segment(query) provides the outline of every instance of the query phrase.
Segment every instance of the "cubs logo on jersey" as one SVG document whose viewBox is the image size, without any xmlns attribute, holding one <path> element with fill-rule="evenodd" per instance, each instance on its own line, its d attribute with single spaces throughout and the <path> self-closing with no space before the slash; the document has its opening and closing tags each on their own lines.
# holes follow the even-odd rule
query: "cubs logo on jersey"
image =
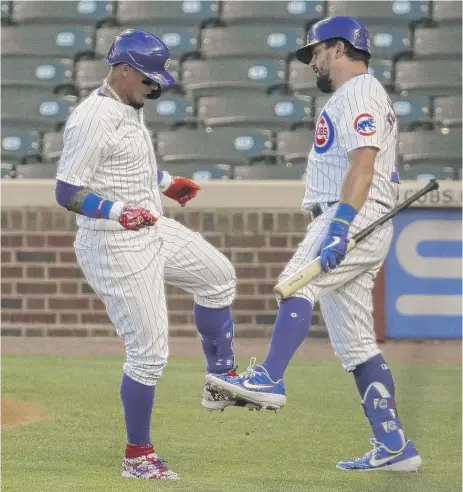
<svg viewBox="0 0 463 492">
<path fill-rule="evenodd" d="M 328 151 L 331 147 L 333 143 L 335 135 L 334 127 L 326 111 L 322 111 L 321 113 L 316 127 L 314 141 L 314 149 L 317 154 L 323 154 Z"/>
<path fill-rule="evenodd" d="M 376 134 L 376 124 L 375 117 L 369 113 L 361 113 L 355 118 L 354 123 L 354 128 L 357 133 L 362 136 L 366 136 L 367 137 Z"/>
</svg>

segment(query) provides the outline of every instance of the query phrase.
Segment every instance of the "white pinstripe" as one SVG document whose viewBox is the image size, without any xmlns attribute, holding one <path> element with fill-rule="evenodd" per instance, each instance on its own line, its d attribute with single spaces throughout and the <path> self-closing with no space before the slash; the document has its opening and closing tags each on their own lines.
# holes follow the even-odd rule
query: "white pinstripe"
<svg viewBox="0 0 463 492">
<path fill-rule="evenodd" d="M 77 186 L 85 186 L 106 199 L 142 206 L 160 218 L 155 226 L 135 232 L 126 230 L 115 221 L 77 216 L 78 231 L 74 245 L 78 262 L 89 284 L 102 300 L 119 336 L 124 340 L 127 354 L 124 372 L 134 380 L 147 385 L 154 385 L 161 375 L 168 358 L 168 319 L 163 282 L 174 285 L 193 294 L 196 303 L 209 307 L 224 307 L 230 305 L 234 296 L 236 281 L 233 267 L 226 257 L 196 233 L 174 220 L 162 216 L 162 207 L 157 182 L 157 168 L 152 142 L 143 121 L 143 112 L 108 97 L 100 96 L 94 91 L 74 112 L 69 119 L 64 132 L 64 148 L 56 178 Z"/>
<path fill-rule="evenodd" d="M 321 243 L 326 236 L 329 224 L 336 210 L 336 205 L 329 207 L 326 203 L 339 201 L 343 181 L 349 167 L 348 154 L 353 149 L 366 146 L 373 146 L 378 148 L 373 181 L 367 201 L 356 217 L 350 228 L 349 234 L 353 235 L 367 226 L 386 213 L 395 203 L 397 185 L 391 182 L 391 174 L 395 170 L 397 139 L 397 127 L 392 107 L 386 92 L 375 78 L 369 74 L 362 74 L 352 79 L 339 88 L 328 101 L 322 111 L 323 121 L 317 126 L 314 144 L 309 156 L 306 177 L 306 190 L 301 209 L 308 212 L 316 203 L 321 205 L 323 213 L 309 225 L 306 237 L 278 279 L 280 283 L 319 255 Z M 392 224 L 388 222 L 359 244 L 333 272 L 323 273 L 297 292 L 295 296 L 305 298 L 314 303 L 319 301 L 335 353 L 345 369 L 350 371 L 379 352 L 375 338 L 372 313 L 372 291 L 374 279 L 386 256 L 392 239 Z M 360 135 L 353 124 L 358 115 L 366 112 L 373 116 L 376 123 L 376 132 L 372 135 Z M 326 119 L 332 124 L 331 131 Z M 322 136 L 317 142 L 317 134 Z M 379 204 L 375 200 L 381 201 L 384 205 Z"/>
</svg>

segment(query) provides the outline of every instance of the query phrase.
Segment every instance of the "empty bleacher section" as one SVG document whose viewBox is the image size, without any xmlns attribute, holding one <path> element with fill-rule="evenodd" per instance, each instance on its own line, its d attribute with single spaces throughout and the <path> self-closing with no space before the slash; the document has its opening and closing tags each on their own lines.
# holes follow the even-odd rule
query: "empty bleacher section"
<svg viewBox="0 0 463 492">
<path fill-rule="evenodd" d="M 149 30 L 161 38 L 170 48 L 172 57 L 170 68 L 178 83 L 164 93 L 161 99 L 145 102 L 145 119 L 153 139 L 160 167 L 198 179 L 302 179 L 313 136 L 314 122 L 328 98 L 317 89 L 313 70 L 295 59 L 294 52 L 304 44 L 309 26 L 324 17 L 334 15 L 357 16 L 369 26 L 372 56 L 369 69 L 386 87 L 393 102 L 400 128 L 399 163 L 402 179 L 419 179 L 434 176 L 441 179 L 461 179 L 461 139 L 462 111 L 461 88 L 462 4 L 458 1 L 277 1 L 110 1 L 1 1 L 2 94 L 2 177 L 53 177 L 62 147 L 62 129 L 72 109 L 102 82 L 108 71 L 104 58 L 115 35 L 129 27 Z"/>
</svg>

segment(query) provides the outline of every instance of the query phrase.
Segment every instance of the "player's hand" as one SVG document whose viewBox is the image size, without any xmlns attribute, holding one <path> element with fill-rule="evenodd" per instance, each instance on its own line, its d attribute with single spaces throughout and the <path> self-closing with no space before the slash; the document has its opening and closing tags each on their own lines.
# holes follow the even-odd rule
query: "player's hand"
<svg viewBox="0 0 463 492">
<path fill-rule="evenodd" d="M 125 205 L 122 209 L 119 218 L 119 223 L 126 229 L 133 231 L 137 231 L 147 226 L 151 226 L 155 224 L 158 219 L 154 216 L 147 210 L 141 207 L 130 205 Z"/>
<path fill-rule="evenodd" d="M 349 240 L 347 236 L 348 231 L 348 227 L 336 221 L 331 221 L 329 228 L 328 233 L 321 246 L 320 255 L 321 267 L 324 273 L 337 267 L 345 257 L 347 252 L 347 248 Z"/>
<path fill-rule="evenodd" d="M 183 207 L 187 204 L 186 203 L 197 195 L 198 190 L 200 190 L 200 186 L 195 183 L 189 179 L 184 177 L 174 176 L 172 178 L 172 182 L 168 189 L 163 193 L 168 197 L 176 201 Z"/>
</svg>

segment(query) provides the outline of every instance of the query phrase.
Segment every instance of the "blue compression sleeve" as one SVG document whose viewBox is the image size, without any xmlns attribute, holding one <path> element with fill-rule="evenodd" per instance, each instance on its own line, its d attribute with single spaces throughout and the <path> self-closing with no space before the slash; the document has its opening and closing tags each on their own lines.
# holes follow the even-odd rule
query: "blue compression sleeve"
<svg viewBox="0 0 463 492">
<path fill-rule="evenodd" d="M 114 203 L 113 201 L 105 200 L 94 193 L 90 193 L 84 198 L 80 207 L 80 214 L 93 218 L 101 218 L 108 219 L 110 210 Z M 86 188 L 80 186 L 76 186 L 57 180 L 56 190 L 55 191 L 57 202 L 65 208 L 67 208 L 71 199 L 79 192 Z"/>
<path fill-rule="evenodd" d="M 58 180 L 57 179 L 55 191 L 56 200 L 62 207 L 67 208 L 69 202 L 72 197 L 79 191 L 83 190 L 85 188 L 82 186 L 75 186 L 65 182 Z"/>
</svg>

